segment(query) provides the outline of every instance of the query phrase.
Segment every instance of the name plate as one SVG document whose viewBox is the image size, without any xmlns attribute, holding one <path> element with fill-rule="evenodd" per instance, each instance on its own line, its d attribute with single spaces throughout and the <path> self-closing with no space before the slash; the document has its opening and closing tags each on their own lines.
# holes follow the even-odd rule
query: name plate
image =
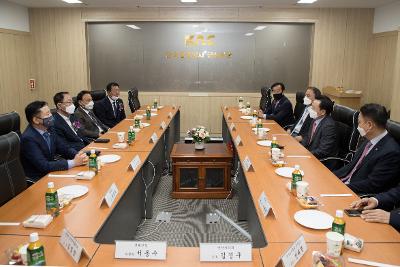
<svg viewBox="0 0 400 267">
<path fill-rule="evenodd" d="M 231 123 L 229 129 L 230 127 L 230 131 L 232 131 L 236 130 L 236 127 L 234 123 Z"/>
<path fill-rule="evenodd" d="M 246 156 L 244 160 L 242 161 L 243 167 L 246 172 L 250 171 L 254 171 L 254 168 L 253 167 L 250 159 L 249 156 Z"/>
<path fill-rule="evenodd" d="M 172 107 L 172 109 L 176 109 L 176 105 L 174 104 Z"/>
<path fill-rule="evenodd" d="M 226 106 L 224 106 L 224 110 L 228 110 L 228 107 Z"/>
<path fill-rule="evenodd" d="M 62 232 L 62 234 L 59 240 L 59 242 L 62 246 L 73 259 L 76 263 L 78 263 L 81 257 L 82 253 L 88 257 L 90 257 L 89 256 L 81 244 L 73 236 L 68 230 L 64 228 Z"/>
<path fill-rule="evenodd" d="M 118 193 L 118 189 L 115 183 L 113 183 L 108 190 L 105 195 L 101 203 L 102 206 L 105 202 L 109 208 L 111 207 Z"/>
<path fill-rule="evenodd" d="M 242 146 L 243 144 L 240 136 L 238 135 L 235 139 L 235 145 L 238 146 Z"/>
<path fill-rule="evenodd" d="M 115 243 L 116 244 L 115 249 L 115 253 L 114 257 L 121 259 L 139 259 L 160 260 L 165 260 L 166 256 L 167 242 L 135 241 L 120 241 L 116 240 Z"/>
<path fill-rule="evenodd" d="M 288 249 L 283 255 L 281 258 L 281 262 L 283 266 L 284 267 L 294 267 L 301 258 L 304 255 L 307 250 L 307 246 L 303 235 L 301 235 Z"/>
<path fill-rule="evenodd" d="M 270 210 L 271 210 L 271 206 L 267 197 L 264 191 L 263 191 L 260 196 L 258 202 L 259 200 L 259 204 L 265 218 L 268 215 Z"/>
<path fill-rule="evenodd" d="M 156 143 L 158 139 L 158 137 L 156 133 L 154 132 L 151 137 L 149 143 Z"/>
<path fill-rule="evenodd" d="M 228 120 L 232 119 L 231 118 L 231 114 L 230 111 L 227 115 Z"/>
<path fill-rule="evenodd" d="M 227 262 L 248 261 L 252 261 L 252 243 L 200 243 L 200 261 L 213 262 Z"/>
<path fill-rule="evenodd" d="M 139 155 L 136 155 L 130 163 L 129 168 L 133 170 L 134 172 L 137 168 L 141 163 L 141 161 Z"/>
<path fill-rule="evenodd" d="M 172 116 L 172 112 L 169 112 L 168 117 L 168 118 L 172 118 L 173 114 Z"/>
<path fill-rule="evenodd" d="M 165 122 L 163 120 L 162 123 L 160 125 L 160 129 L 165 130 L 167 126 Z"/>
</svg>

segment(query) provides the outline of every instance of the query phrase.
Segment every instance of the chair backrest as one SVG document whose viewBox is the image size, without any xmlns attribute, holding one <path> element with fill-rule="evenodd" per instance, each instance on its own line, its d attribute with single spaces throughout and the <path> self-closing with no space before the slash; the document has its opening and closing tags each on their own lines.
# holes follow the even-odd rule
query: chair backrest
<svg viewBox="0 0 400 267">
<path fill-rule="evenodd" d="M 400 123 L 392 120 L 388 120 L 387 125 L 387 130 L 392 137 L 400 144 Z"/>
<path fill-rule="evenodd" d="M 106 91 L 103 89 L 99 89 L 101 90 L 94 90 L 90 91 L 91 97 L 92 95 L 92 99 L 95 103 L 95 101 L 98 101 L 106 97 Z"/>
<path fill-rule="evenodd" d="M 138 89 L 135 87 L 134 87 L 128 91 L 128 103 L 132 113 L 139 109 L 141 105 L 138 96 Z"/>
<path fill-rule="evenodd" d="M 18 135 L 14 132 L 10 132 L 10 133 L 0 136 L 0 206 L 2 205 L 26 189 L 27 185 L 24 171 L 22 165 L 20 161 L 20 140 Z"/>
<path fill-rule="evenodd" d="M 271 97 L 271 93 L 267 91 L 270 89 L 268 87 L 264 87 L 262 88 L 261 89 L 261 97 L 259 105 L 259 108 L 265 112 L 266 109 L 268 105 L 270 105 L 272 100 Z"/>
<path fill-rule="evenodd" d="M 11 131 L 16 132 L 19 136 L 21 135 L 20 128 L 20 117 L 18 113 L 14 111 L 9 113 L 3 114 L 0 115 L 0 135 L 4 135 L 10 133 Z"/>
<path fill-rule="evenodd" d="M 297 92 L 296 93 L 296 103 L 294 109 L 294 113 L 295 121 L 299 120 L 303 113 L 303 111 L 305 107 L 304 102 L 303 104 L 304 100 L 305 93 L 301 91 Z"/>
</svg>

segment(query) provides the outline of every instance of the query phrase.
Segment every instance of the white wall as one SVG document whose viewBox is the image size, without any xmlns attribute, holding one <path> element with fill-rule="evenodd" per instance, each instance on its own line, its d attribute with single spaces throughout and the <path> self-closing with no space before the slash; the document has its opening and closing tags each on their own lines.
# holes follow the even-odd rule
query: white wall
<svg viewBox="0 0 400 267">
<path fill-rule="evenodd" d="M 373 32 L 375 33 L 391 31 L 398 30 L 400 26 L 400 1 L 396 1 L 392 3 L 375 9 L 374 20 L 374 25 Z"/>
<path fill-rule="evenodd" d="M 29 32 L 29 19 L 28 8 L 23 6 L 18 5 L 4 0 L 0 0 L 0 29 L 8 29 L 13 30 L 24 31 Z"/>
</svg>

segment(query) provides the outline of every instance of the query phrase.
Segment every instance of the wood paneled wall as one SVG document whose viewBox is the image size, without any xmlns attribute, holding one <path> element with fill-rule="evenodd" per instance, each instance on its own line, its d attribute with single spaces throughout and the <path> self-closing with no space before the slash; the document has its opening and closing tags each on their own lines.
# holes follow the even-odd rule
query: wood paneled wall
<svg viewBox="0 0 400 267">
<path fill-rule="evenodd" d="M 391 107 L 391 119 L 398 121 L 400 121 L 400 103 L 399 105 L 400 99 L 400 27 L 397 33 L 397 48 L 396 52 L 395 61 L 393 83 L 393 89 Z"/>
<path fill-rule="evenodd" d="M 0 103 L 0 114 L 15 111 L 19 113 L 21 117 L 22 127 L 24 128 L 26 124 L 25 121 L 24 109 L 26 104 L 38 98 L 37 91 L 31 91 L 29 88 L 29 79 L 35 76 L 32 58 L 31 41 L 31 33 L 0 29 L 0 90 L 1 94 Z"/>
</svg>

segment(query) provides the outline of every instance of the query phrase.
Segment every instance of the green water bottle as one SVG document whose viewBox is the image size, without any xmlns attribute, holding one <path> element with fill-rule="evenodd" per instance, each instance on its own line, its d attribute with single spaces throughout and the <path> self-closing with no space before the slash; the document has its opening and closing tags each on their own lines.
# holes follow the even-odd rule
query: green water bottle
<svg viewBox="0 0 400 267">
<path fill-rule="evenodd" d="M 128 132 L 128 145 L 131 145 L 135 140 L 135 132 L 133 126 L 130 126 Z"/>
<path fill-rule="evenodd" d="M 343 210 L 336 210 L 336 215 L 332 224 L 332 232 L 336 232 L 341 234 L 344 235 L 345 233 L 345 226 L 346 224 L 343 218 Z"/>
<path fill-rule="evenodd" d="M 98 173 L 98 169 L 97 156 L 94 149 L 92 149 L 90 153 L 89 160 L 89 171 L 94 171 L 96 175 Z"/>
<path fill-rule="evenodd" d="M 30 234 L 30 242 L 27 248 L 27 261 L 29 266 L 45 266 L 46 264 L 45 258 L 44 249 L 43 245 L 39 242 L 39 237 L 38 233 L 35 232 Z"/>
<path fill-rule="evenodd" d="M 53 216 L 51 217 L 57 217 L 59 214 L 59 203 L 58 196 L 57 192 L 54 187 L 54 183 L 53 182 L 49 182 L 48 185 L 48 189 L 45 194 L 46 208 L 47 215 L 48 214 Z"/>
<path fill-rule="evenodd" d="M 150 120 L 151 118 L 151 111 L 150 106 L 147 106 L 146 111 L 146 120 Z"/>
</svg>

